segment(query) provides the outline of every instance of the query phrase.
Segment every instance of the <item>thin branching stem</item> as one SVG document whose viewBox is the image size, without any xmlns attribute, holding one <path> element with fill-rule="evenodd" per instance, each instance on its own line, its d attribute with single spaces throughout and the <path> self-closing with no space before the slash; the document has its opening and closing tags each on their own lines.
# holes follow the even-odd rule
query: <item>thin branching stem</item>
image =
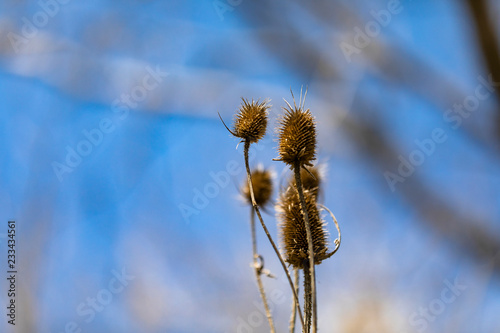
<svg viewBox="0 0 500 333">
<path fill-rule="evenodd" d="M 259 256 L 257 252 L 257 246 L 255 224 L 255 213 L 253 207 L 252 207 L 250 216 L 251 226 L 252 243 L 253 255 L 253 266 L 255 271 L 258 287 L 263 303 L 266 314 L 270 327 L 270 332 L 275 333 L 275 329 L 274 324 L 270 310 L 268 304 L 261 277 L 262 266 L 258 262 Z"/>
<path fill-rule="evenodd" d="M 246 169 L 247 173 L 248 183 L 251 199 L 253 207 L 266 234 L 275 252 L 278 257 L 281 264 L 286 275 L 293 293 L 295 299 L 298 303 L 298 296 L 295 290 L 294 285 L 291 278 L 285 263 L 279 251 L 268 230 L 265 224 L 261 215 L 260 210 L 256 202 L 254 193 L 253 186 L 249 164 L 249 154 L 250 142 L 247 140 L 245 140 L 244 145 L 244 156 Z M 299 306 L 298 310 L 300 319 L 303 327 L 305 327 L 303 318 L 302 313 Z"/>
<path fill-rule="evenodd" d="M 305 226 L 308 245 L 310 278 L 311 283 L 312 305 L 312 332 L 315 333 L 317 332 L 317 316 L 316 285 L 315 274 L 314 257 L 314 253 L 312 236 L 306 203 L 304 197 L 302 183 L 300 174 L 300 170 L 301 166 L 299 161 L 297 161 L 294 166 L 294 170 L 295 178 L 297 189 L 299 196 L 304 217 Z"/>
</svg>

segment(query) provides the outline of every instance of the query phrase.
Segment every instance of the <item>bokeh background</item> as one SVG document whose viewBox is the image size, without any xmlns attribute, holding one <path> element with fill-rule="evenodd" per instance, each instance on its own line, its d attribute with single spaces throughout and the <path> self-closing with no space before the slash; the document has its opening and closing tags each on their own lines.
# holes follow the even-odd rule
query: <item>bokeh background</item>
<svg viewBox="0 0 500 333">
<path fill-rule="evenodd" d="M 320 332 L 500 332 L 500 290 L 500 83 L 499 20 L 500 3 L 491 0 L 395 1 L 252 1 L 244 0 L 168 1 L 92 1 L 58 0 L 24 1 L 4 0 L 0 2 L 0 219 L 1 276 L 6 274 L 7 220 L 17 220 L 17 315 L 15 329 L 2 313 L 1 332 L 268 332 L 253 274 L 248 206 L 237 198 L 244 177 L 242 147 L 223 127 L 217 112 L 230 124 L 242 98 L 271 99 L 271 125 L 264 140 L 253 148 L 251 166 L 261 165 L 276 172 L 276 192 L 290 174 L 282 164 L 271 160 L 277 156 L 273 126 L 292 89 L 297 99 L 302 87 L 309 90 L 305 104 L 318 119 L 318 161 L 327 165 L 322 199 L 338 218 L 343 236 L 340 251 L 317 268 Z M 259 251 L 276 279 L 264 279 L 279 333 L 287 330 L 292 296 L 273 251 L 259 227 Z M 412 158 L 418 165 L 390 185 L 387 171 L 397 176 L 401 161 Z M 278 231 L 272 205 L 263 217 L 276 240 Z M 6 278 L 1 278 L 0 303 L 4 313 L 8 300 Z M 436 129 L 444 140 L 429 144 Z M 422 142 L 427 142 L 427 154 L 419 152 Z M 337 236 L 330 220 L 331 241 Z"/>
</svg>

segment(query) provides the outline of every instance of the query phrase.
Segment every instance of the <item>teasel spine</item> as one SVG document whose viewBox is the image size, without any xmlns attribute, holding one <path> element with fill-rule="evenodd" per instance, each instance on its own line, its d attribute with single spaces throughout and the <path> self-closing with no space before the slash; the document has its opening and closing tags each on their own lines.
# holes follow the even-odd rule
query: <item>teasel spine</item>
<svg viewBox="0 0 500 333">
<path fill-rule="evenodd" d="M 219 114 L 219 117 L 226 128 L 231 134 L 242 139 L 244 143 L 244 157 L 247 176 L 247 181 L 253 208 L 258 217 L 261 224 L 281 264 L 289 282 L 294 298 L 298 302 L 298 296 L 296 292 L 288 270 L 282 257 L 265 224 L 255 199 L 251 174 L 249 164 L 249 152 L 250 144 L 259 141 L 265 135 L 267 124 L 267 110 L 269 106 L 266 101 L 261 103 L 252 101 L 250 105 L 244 98 L 243 104 L 240 108 L 240 112 L 236 115 L 236 119 L 234 128 L 234 132 L 229 129 Z M 299 317 L 304 328 L 304 322 L 302 314 L 299 307 Z"/>
<path fill-rule="evenodd" d="M 258 142 L 265 134 L 267 126 L 267 109 L 270 107 L 267 100 L 261 103 L 252 101 L 251 103 L 242 98 L 243 103 L 240 108 L 240 112 L 236 115 L 234 127 L 234 133 L 229 131 L 234 135 L 243 139 L 244 143 L 244 155 L 246 171 L 247 171 L 248 185 L 252 204 L 262 226 L 273 248 L 281 263 L 293 292 L 294 298 L 298 301 L 298 296 L 295 291 L 295 289 L 288 270 L 282 257 L 266 226 L 261 215 L 259 207 L 255 198 L 252 177 L 249 165 L 249 152 L 250 144 Z M 299 315 L 301 319 L 302 327 L 304 324 L 302 314 L 299 307 Z"/>
<path fill-rule="evenodd" d="M 316 140 L 315 123 L 313 117 L 308 109 L 304 111 L 305 98 L 307 94 L 307 88 L 302 101 L 302 90 L 300 97 L 299 106 L 297 107 L 292 90 L 291 92 L 294 103 L 293 107 L 286 101 L 288 108 L 284 108 L 285 114 L 278 129 L 279 139 L 279 143 L 278 150 L 280 158 L 278 159 L 289 165 L 294 172 L 296 188 L 298 193 L 303 214 L 308 246 L 310 279 L 311 287 L 312 317 L 312 332 L 317 333 L 317 310 L 316 287 L 315 274 L 314 251 L 310 222 L 304 197 L 303 189 L 300 172 L 302 167 L 311 166 L 316 154 Z M 309 332 L 308 328 L 305 332 Z M 306 273 L 306 268 L 303 273 Z"/>
<path fill-rule="evenodd" d="M 268 119 L 267 118 L 267 111 L 270 107 L 267 99 L 262 102 L 253 100 L 250 102 L 242 98 L 243 105 L 241 105 L 239 113 L 236 114 L 234 124 L 234 133 L 231 134 L 243 139 L 251 142 L 249 143 L 255 143 L 264 137 L 266 132 Z"/>
</svg>

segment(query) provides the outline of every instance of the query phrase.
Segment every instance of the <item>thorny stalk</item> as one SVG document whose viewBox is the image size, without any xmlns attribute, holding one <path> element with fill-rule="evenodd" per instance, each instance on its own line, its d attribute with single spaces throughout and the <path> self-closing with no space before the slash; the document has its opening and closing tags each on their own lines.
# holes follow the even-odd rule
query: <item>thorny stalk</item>
<svg viewBox="0 0 500 333">
<path fill-rule="evenodd" d="M 305 226 L 308 243 L 309 263 L 309 269 L 310 279 L 309 279 L 311 286 L 310 291 L 311 289 L 312 315 L 312 332 L 315 333 L 317 332 L 317 311 L 316 288 L 315 272 L 314 261 L 314 253 L 312 236 L 308 214 L 303 192 L 302 183 L 300 174 L 300 170 L 301 166 L 299 161 L 297 161 L 294 166 L 295 179 L 303 213 L 304 217 Z M 307 270 L 304 266 L 304 275 L 306 275 Z M 308 277 L 304 276 L 305 282 Z"/>
<path fill-rule="evenodd" d="M 250 143 L 247 139 L 244 142 L 244 156 L 246 169 L 247 173 L 248 183 L 251 199 L 253 207 L 266 234 L 276 254 L 277 255 L 289 282 L 291 288 L 296 302 L 298 302 L 298 296 L 285 263 L 279 251 L 268 230 L 265 224 L 261 215 L 260 210 L 255 200 L 255 194 L 254 196 L 253 186 L 249 164 L 249 153 Z M 299 315 L 303 328 L 304 326 L 304 320 L 299 306 L 298 311 Z"/>
</svg>

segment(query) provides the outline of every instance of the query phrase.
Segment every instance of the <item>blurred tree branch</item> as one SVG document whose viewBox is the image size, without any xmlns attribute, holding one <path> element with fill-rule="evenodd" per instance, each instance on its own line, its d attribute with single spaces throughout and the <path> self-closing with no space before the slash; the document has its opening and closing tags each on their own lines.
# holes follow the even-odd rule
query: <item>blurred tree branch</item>
<svg viewBox="0 0 500 333">
<path fill-rule="evenodd" d="M 500 52 L 497 35 L 494 24 L 489 15 L 491 9 L 490 9 L 486 0 L 467 0 L 467 3 L 470 9 L 472 19 L 475 24 L 477 40 L 487 68 L 495 82 L 500 82 Z M 496 119 L 496 127 L 497 135 L 500 139 L 500 112 L 497 112 Z M 495 86 L 497 97 L 500 97 L 500 86 Z"/>
<path fill-rule="evenodd" d="M 483 55 L 487 68 L 492 75 L 495 82 L 500 82 L 500 50 L 494 24 L 490 18 L 488 5 L 486 0 L 467 0 L 467 3 L 470 9 L 471 16 L 475 24 L 477 39 Z M 495 86 L 497 93 L 500 97 L 500 86 Z"/>
<path fill-rule="evenodd" d="M 329 52 L 335 44 L 325 46 L 321 43 L 314 43 L 301 31 L 299 21 L 289 20 L 279 12 L 286 7 L 282 1 L 277 3 L 268 1 L 258 6 L 251 6 L 241 12 L 245 19 L 262 28 L 257 37 L 258 41 L 274 56 L 305 83 L 313 76 L 318 79 L 334 83 L 348 78 L 351 65 L 335 63 Z M 397 192 L 421 217 L 421 221 L 426 224 L 426 228 L 439 234 L 457 246 L 474 260 L 485 261 L 496 260 L 494 268 L 500 274 L 500 263 L 496 254 L 500 252 L 500 240 L 484 226 L 492 225 L 493 221 L 484 221 L 472 216 L 461 216 L 456 208 L 446 202 L 436 193 L 424 185 L 421 178 L 414 174 L 403 183 Z M 361 55 L 369 64 L 362 69 L 371 71 L 378 77 L 386 80 L 400 89 L 412 92 L 422 99 L 432 103 L 436 110 L 446 111 L 455 103 L 461 102 L 467 95 L 451 80 L 434 69 L 419 57 L 393 42 L 387 42 L 381 37 L 377 37 L 364 49 Z M 345 120 L 344 127 L 360 149 L 376 162 L 382 172 L 397 165 L 397 156 L 401 154 L 386 140 L 380 127 L 374 123 L 348 116 Z M 356 26 L 364 26 L 365 22 L 349 7 L 339 2 L 320 2 L 312 4 L 296 3 L 310 20 L 316 19 L 317 23 L 332 28 L 324 34 L 339 34 L 345 31 L 351 31 Z M 487 10 L 485 1 L 469 0 L 481 33 L 481 44 L 485 51 L 495 81 L 500 81 L 500 66 L 494 31 L 491 21 L 484 23 Z M 472 122 L 464 122 L 460 130 L 476 143 L 477 149 L 498 155 L 498 150 L 490 140 L 491 134 Z M 359 100 L 366 104 L 359 110 L 353 105 L 353 110 L 376 115 L 381 106 L 379 102 L 371 100 L 367 105 L 366 96 L 360 91 Z M 322 97 L 328 102 L 335 103 L 331 95 L 326 94 Z M 266 11 L 259 10 L 264 6 Z"/>
<path fill-rule="evenodd" d="M 444 238 L 459 246 L 463 251 L 479 262 L 485 263 L 494 260 L 494 270 L 500 278 L 500 241 L 491 230 L 487 230 L 484 222 L 473 216 L 464 216 L 457 213 L 455 209 L 426 187 L 416 173 L 406 179 L 404 183 L 398 185 L 398 192 L 407 204 L 416 210 L 417 214 L 421 216 L 421 221 L 427 224 L 428 229 L 436 231 Z M 343 127 L 364 153 L 377 162 L 381 170 L 389 170 L 398 164 L 397 159 L 399 153 L 382 134 L 380 128 L 372 121 L 368 122 L 348 116 L 344 121 Z M 385 182 L 382 186 L 388 186 Z"/>
</svg>

